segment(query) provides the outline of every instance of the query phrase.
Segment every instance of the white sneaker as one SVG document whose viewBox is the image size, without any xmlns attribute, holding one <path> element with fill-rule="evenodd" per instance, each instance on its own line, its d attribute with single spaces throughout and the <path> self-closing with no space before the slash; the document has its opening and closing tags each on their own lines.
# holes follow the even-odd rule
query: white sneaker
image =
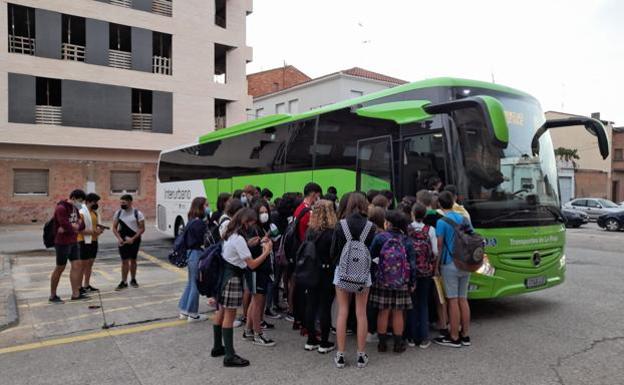
<svg viewBox="0 0 624 385">
<path fill-rule="evenodd" d="M 372 333 L 367 333 L 366 342 L 367 343 L 377 343 L 378 341 L 378 337 L 376 333 L 370 334 Z"/>
<path fill-rule="evenodd" d="M 194 322 L 198 322 L 207 320 L 208 318 L 206 315 L 202 314 L 198 314 L 196 315 L 190 315 L 188 316 L 187 321 L 191 323 Z"/>
<path fill-rule="evenodd" d="M 185 313 L 180 312 L 178 317 L 180 320 L 184 320 L 188 318 L 188 314 L 183 314 Z"/>
<path fill-rule="evenodd" d="M 358 352 L 357 367 L 360 368 L 365 368 L 367 365 L 369 361 L 369 358 L 367 354 L 359 354 Z"/>
<path fill-rule="evenodd" d="M 243 325 L 242 321 L 237 319 L 233 323 L 233 328 L 237 328 L 242 326 Z"/>
</svg>

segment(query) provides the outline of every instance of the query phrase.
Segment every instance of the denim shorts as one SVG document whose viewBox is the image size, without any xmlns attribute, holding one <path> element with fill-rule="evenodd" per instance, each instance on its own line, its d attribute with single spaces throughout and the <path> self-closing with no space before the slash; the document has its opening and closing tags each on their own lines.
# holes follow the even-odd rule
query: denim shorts
<svg viewBox="0 0 624 385">
<path fill-rule="evenodd" d="M 470 272 L 460 271 L 453 262 L 441 266 L 441 273 L 443 280 L 445 293 L 447 298 L 467 298 L 468 286 L 469 284 Z"/>
</svg>

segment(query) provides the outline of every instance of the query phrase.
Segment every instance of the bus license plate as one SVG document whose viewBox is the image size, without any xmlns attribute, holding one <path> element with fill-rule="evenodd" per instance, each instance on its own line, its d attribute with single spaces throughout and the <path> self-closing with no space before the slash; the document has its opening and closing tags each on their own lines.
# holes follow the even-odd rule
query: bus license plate
<svg viewBox="0 0 624 385">
<path fill-rule="evenodd" d="M 545 276 L 541 276 L 537 277 L 527 278 L 525 281 L 525 285 L 528 289 L 537 287 L 545 285 L 547 282 L 547 280 Z"/>
</svg>

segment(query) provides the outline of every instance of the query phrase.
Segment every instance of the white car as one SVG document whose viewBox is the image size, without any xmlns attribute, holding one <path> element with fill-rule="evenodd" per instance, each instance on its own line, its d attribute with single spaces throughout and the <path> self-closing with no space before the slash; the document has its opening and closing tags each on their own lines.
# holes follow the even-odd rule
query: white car
<svg viewBox="0 0 624 385">
<path fill-rule="evenodd" d="M 590 220 L 596 220 L 601 215 L 615 212 L 624 211 L 623 207 L 609 200 L 601 198 L 576 198 L 564 205 L 564 207 L 579 210 L 584 212 L 588 215 Z"/>
</svg>

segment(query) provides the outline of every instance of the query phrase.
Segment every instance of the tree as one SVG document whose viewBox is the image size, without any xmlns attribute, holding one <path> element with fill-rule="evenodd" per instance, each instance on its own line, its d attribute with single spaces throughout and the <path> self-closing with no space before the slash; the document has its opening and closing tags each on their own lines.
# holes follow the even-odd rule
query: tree
<svg viewBox="0 0 624 385">
<path fill-rule="evenodd" d="M 561 160 L 572 163 L 574 168 L 576 169 L 578 164 L 574 161 L 580 159 L 577 149 L 570 149 L 562 147 L 557 147 L 554 152 L 557 157 Z"/>
</svg>

